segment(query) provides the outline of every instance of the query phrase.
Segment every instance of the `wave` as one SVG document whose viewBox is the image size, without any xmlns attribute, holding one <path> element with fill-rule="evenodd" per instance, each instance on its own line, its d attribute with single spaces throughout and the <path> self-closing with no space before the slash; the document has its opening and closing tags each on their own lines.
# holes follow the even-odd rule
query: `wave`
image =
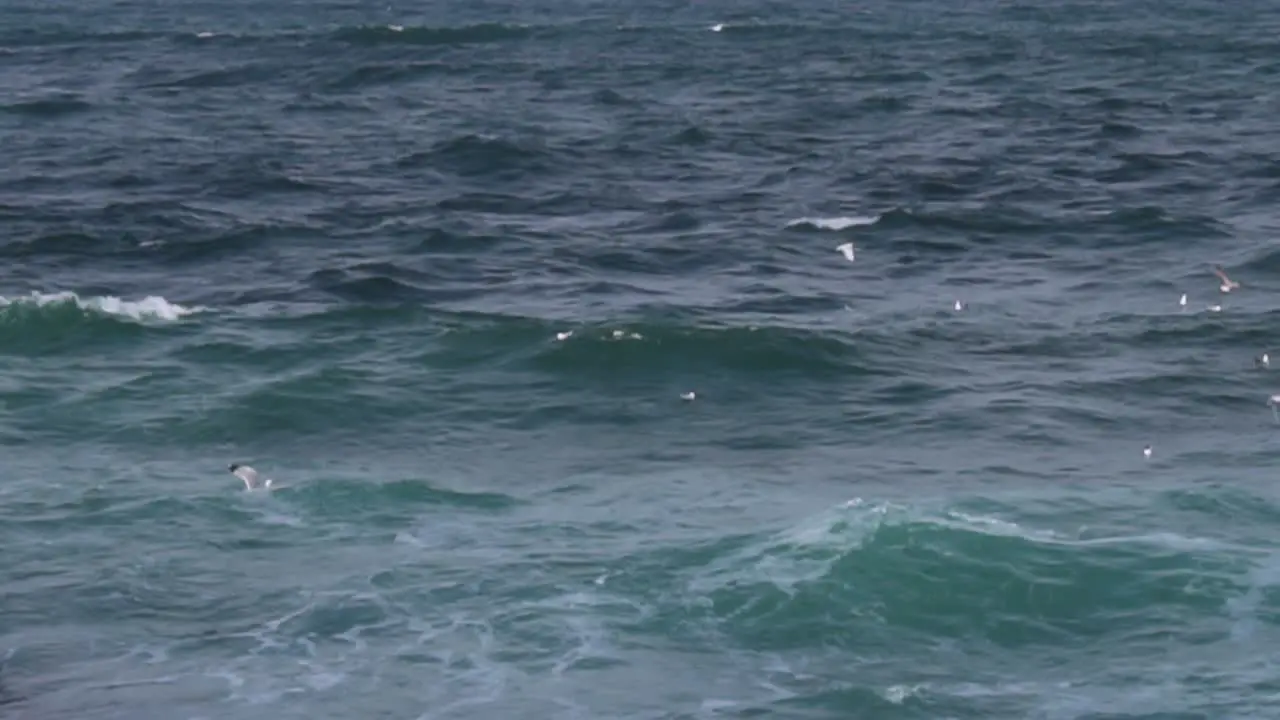
<svg viewBox="0 0 1280 720">
<path fill-rule="evenodd" d="M 974 639 L 1008 648 L 1060 643 L 1068 638 L 1102 640 L 1157 632 L 1179 617 L 1222 613 L 1225 604 L 1248 592 L 1250 555 L 1266 556 L 1266 552 L 1168 531 L 1093 536 L 1024 527 L 1015 522 L 948 509 L 938 511 L 854 500 L 788 530 L 736 544 L 704 565 L 689 569 L 688 591 L 705 602 L 697 613 L 753 648 L 779 650 L 815 645 L 842 646 L 889 652 L 907 637 L 923 642 Z"/>
<path fill-rule="evenodd" d="M 672 372 L 741 372 L 794 375 L 807 378 L 838 377 L 847 379 L 861 372 L 873 373 L 864 351 L 835 334 L 775 327 L 696 326 L 679 322 L 623 322 L 589 325 L 557 325 L 538 320 L 499 316 L 459 314 L 439 317 L 440 325 L 451 330 L 439 337 L 437 346 L 428 359 L 451 366 L 468 366 L 475 363 L 516 364 L 543 372 L 612 380 L 631 372 L 643 376 Z M 574 334 L 557 343 L 556 334 L 571 330 Z"/>
<path fill-rule="evenodd" d="M 431 27 L 427 26 L 407 27 L 396 25 L 361 26 L 338 29 L 333 37 L 340 41 L 356 45 L 372 46 L 386 44 L 438 45 L 467 45 L 493 43 L 524 39 L 533 35 L 533 29 L 522 25 L 498 23 L 482 23 L 455 27 Z"/>
<path fill-rule="evenodd" d="M 160 296 L 147 296 L 139 300 L 127 300 L 112 296 L 103 296 L 83 298 L 73 292 L 68 291 L 49 293 L 34 291 L 28 295 L 13 297 L 0 296 L 0 318 L 10 322 L 29 317 L 33 312 L 62 313 L 72 309 L 81 313 L 102 315 L 139 321 L 155 320 L 174 321 L 208 309 L 200 306 L 185 306 L 171 302 Z"/>
<path fill-rule="evenodd" d="M 69 26 L 39 29 L 17 25 L 0 34 L 0 46 L 21 47 L 35 47 L 49 45 L 84 43 L 107 44 L 129 44 L 147 41 L 165 36 L 162 32 L 135 30 L 123 30 L 99 32 L 84 30 Z"/>
<path fill-rule="evenodd" d="M 361 90 L 373 87 L 396 84 L 436 76 L 450 71 L 450 65 L 436 61 L 413 61 L 415 62 L 392 63 L 384 62 L 361 65 L 353 68 L 344 66 L 337 70 L 337 76 L 324 83 L 324 88 L 329 91 L 339 92 Z"/>
<path fill-rule="evenodd" d="M 62 94 L 43 98 L 20 101 L 0 105 L 0 112 L 30 116 L 34 118 L 54 118 L 87 111 L 93 108 L 92 104 L 73 94 Z"/>
<path fill-rule="evenodd" d="M 475 134 L 468 134 L 438 143 L 428 151 L 414 153 L 398 160 L 397 167 L 401 169 L 418 169 L 425 168 L 449 172 L 462 177 L 473 177 L 511 173 L 544 173 L 552 170 L 555 157 L 551 150 L 529 143 Z"/>
<path fill-rule="evenodd" d="M 318 510 L 339 510 L 344 517 L 363 511 L 377 512 L 384 515 L 391 512 L 414 516 L 413 505 L 446 506 L 462 510 L 489 511 L 509 510 L 523 503 L 516 498 L 502 493 L 478 491 L 472 492 L 435 487 L 423 480 L 403 479 L 379 483 L 333 480 L 295 488 L 283 488 L 280 492 L 300 497 L 304 503 L 311 504 Z"/>
</svg>

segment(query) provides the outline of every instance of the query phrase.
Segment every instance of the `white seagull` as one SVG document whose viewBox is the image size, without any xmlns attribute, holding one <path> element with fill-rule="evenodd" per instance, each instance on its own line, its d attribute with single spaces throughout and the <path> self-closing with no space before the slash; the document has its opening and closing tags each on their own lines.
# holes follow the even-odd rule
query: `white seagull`
<svg viewBox="0 0 1280 720">
<path fill-rule="evenodd" d="M 258 473 L 253 467 L 232 463 L 229 467 L 229 471 L 244 482 L 247 490 L 252 490 L 259 486 L 263 489 L 270 489 L 272 486 L 272 481 L 269 477 L 260 482 Z"/>
<path fill-rule="evenodd" d="M 1220 291 L 1223 293 L 1229 293 L 1232 289 L 1240 287 L 1239 283 L 1231 280 L 1220 266 L 1215 266 L 1213 270 L 1214 274 L 1218 276 L 1222 280 L 1222 284 L 1220 286 Z"/>
<path fill-rule="evenodd" d="M 841 252 L 848 261 L 853 262 L 855 259 L 855 249 L 852 243 L 851 242 L 839 245 L 836 249 Z"/>
</svg>

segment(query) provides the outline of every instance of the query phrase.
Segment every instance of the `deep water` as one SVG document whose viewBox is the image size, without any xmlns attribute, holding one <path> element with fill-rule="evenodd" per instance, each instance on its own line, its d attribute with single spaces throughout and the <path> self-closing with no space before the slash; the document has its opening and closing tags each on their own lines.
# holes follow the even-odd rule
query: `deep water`
<svg viewBox="0 0 1280 720">
<path fill-rule="evenodd" d="M 858 2 L 470 2 L 11 0 L 0 20 L 0 717 L 80 720 L 362 718 L 409 720 L 820 718 L 1003 720 L 1226 720 L 1280 717 L 1280 492 L 1276 488 L 1280 378 L 1253 358 L 1280 348 L 1280 6 L 1258 2 Z M 250 463 L 279 488 L 247 493 L 228 464 Z M 1220 293 L 1215 264 L 1241 285 Z"/>
</svg>

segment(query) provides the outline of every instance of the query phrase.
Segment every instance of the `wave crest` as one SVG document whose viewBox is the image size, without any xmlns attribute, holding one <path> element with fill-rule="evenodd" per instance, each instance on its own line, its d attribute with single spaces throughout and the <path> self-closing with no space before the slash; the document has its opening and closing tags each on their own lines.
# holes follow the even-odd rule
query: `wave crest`
<svg viewBox="0 0 1280 720">
<path fill-rule="evenodd" d="M 977 638 L 1010 648 L 1052 642 L 1068 636 L 1103 639 L 1114 632 L 1116 617 L 1135 617 L 1139 610 L 1148 611 L 1148 624 L 1207 611 L 1238 590 L 1238 562 L 1218 545 L 1165 532 L 1116 536 L 1084 537 L 1022 527 L 1017 523 L 950 510 L 931 513 L 905 507 L 854 501 L 789 530 L 750 542 L 715 559 L 691 581 L 690 590 L 709 601 L 710 618 L 754 645 L 778 649 L 819 641 L 863 647 L 900 641 L 904 630 L 923 638 Z M 871 628 L 886 630 L 882 639 L 867 635 Z M 866 618 L 866 622 L 833 621 L 852 617 Z M 1134 627 L 1139 634 L 1152 628 Z"/>
<path fill-rule="evenodd" d="M 0 315 L 12 320 L 14 313 L 44 310 L 53 311 L 75 308 L 83 312 L 126 318 L 136 321 L 155 320 L 174 321 L 206 309 L 198 306 L 190 307 L 173 303 L 160 296 L 147 296 L 139 300 L 127 300 L 112 296 L 82 298 L 74 292 L 65 291 L 53 293 L 34 291 L 27 296 L 10 297 L 0 296 Z"/>
</svg>

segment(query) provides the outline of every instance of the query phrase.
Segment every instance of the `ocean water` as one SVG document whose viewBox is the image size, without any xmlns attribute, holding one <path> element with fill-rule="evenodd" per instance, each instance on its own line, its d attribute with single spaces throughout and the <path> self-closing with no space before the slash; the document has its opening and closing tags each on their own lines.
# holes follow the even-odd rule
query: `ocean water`
<svg viewBox="0 0 1280 720">
<path fill-rule="evenodd" d="M 730 718 L 1164 720 L 1280 718 L 1280 418 L 1266 405 L 1280 378 L 1253 358 L 1280 345 L 1280 6 L 1259 2 L 639 1 L 472 2 L 9 0 L 0 18 L 0 717 L 91 720 L 304 718 L 712 720 Z M 248 462 L 280 487 L 249 493 L 226 468 Z M 1241 287 L 1221 294 L 1212 267 L 1220 264 Z"/>
</svg>

